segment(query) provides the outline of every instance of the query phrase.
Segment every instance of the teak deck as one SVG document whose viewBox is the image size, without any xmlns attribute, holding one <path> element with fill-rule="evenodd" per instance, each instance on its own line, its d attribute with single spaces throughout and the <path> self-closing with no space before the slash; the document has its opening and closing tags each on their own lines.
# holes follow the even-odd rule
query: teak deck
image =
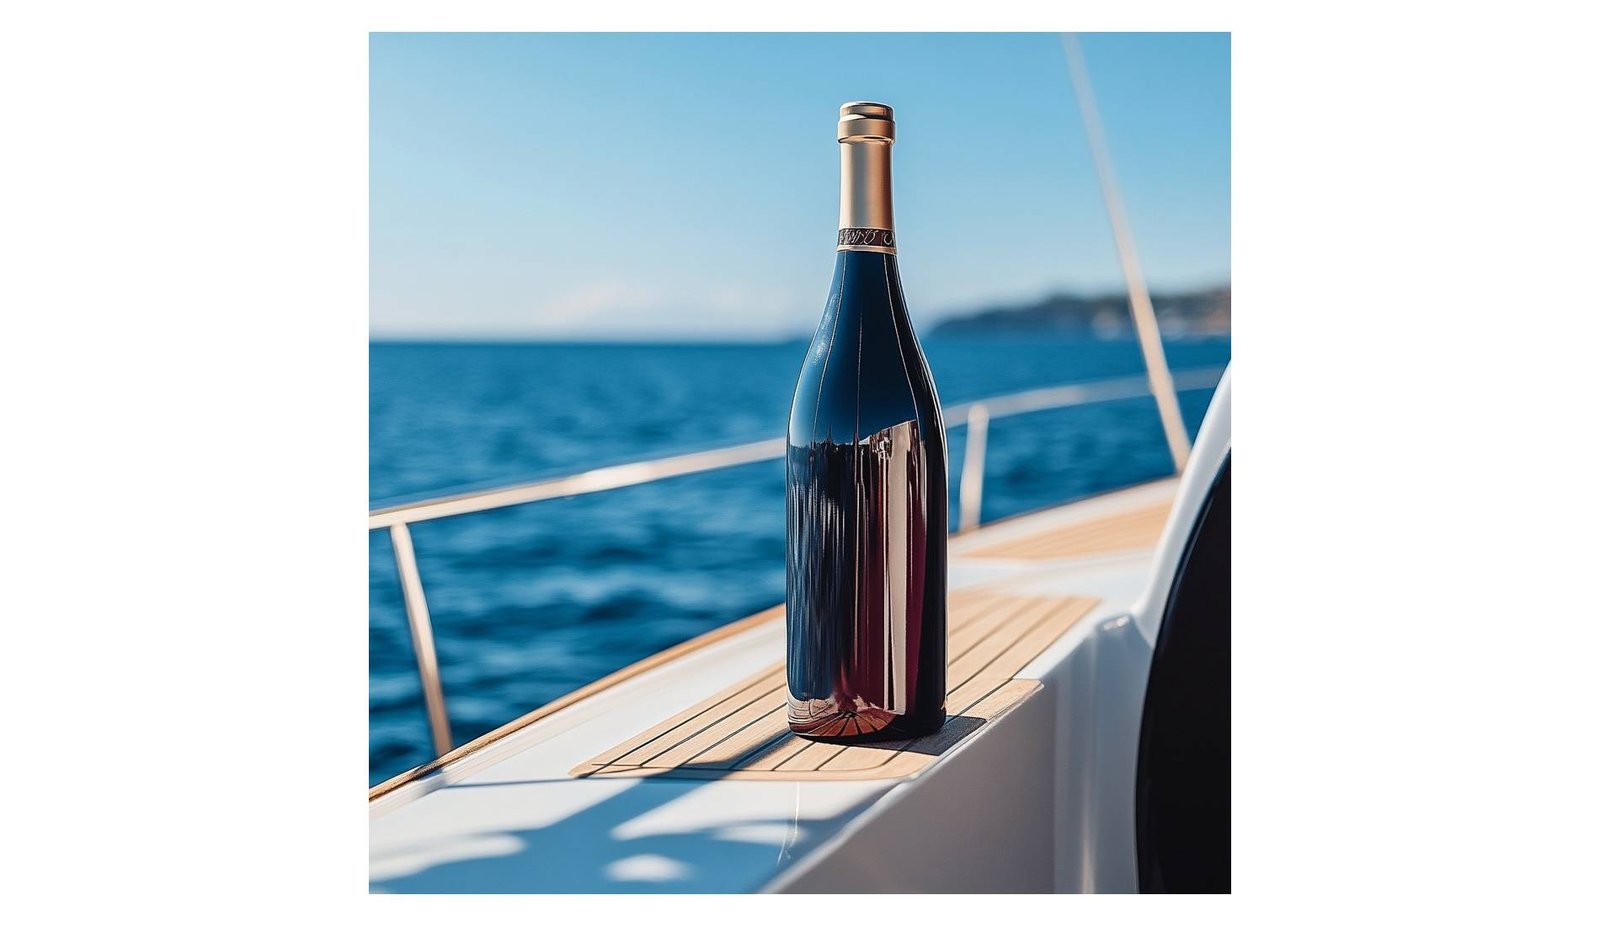
<svg viewBox="0 0 1600 926">
<path fill-rule="evenodd" d="M 1013 677 L 1096 605 L 1098 599 L 1012 596 L 988 588 L 952 592 L 949 603 L 947 703 L 948 720 L 941 732 L 914 740 L 856 745 L 826 744 L 795 736 L 787 730 L 783 666 L 778 664 L 705 700 L 571 770 L 574 776 L 765 779 L 888 779 L 914 776 L 969 734 L 1023 702 L 1041 687 L 1039 681 Z"/>
<path fill-rule="evenodd" d="M 962 556 L 979 558 L 1028 559 L 1057 559 L 1149 549 L 1157 544 L 1171 508 L 1170 500 L 1051 530 L 1044 530 L 1021 537 L 999 541 L 964 551 Z"/>
</svg>

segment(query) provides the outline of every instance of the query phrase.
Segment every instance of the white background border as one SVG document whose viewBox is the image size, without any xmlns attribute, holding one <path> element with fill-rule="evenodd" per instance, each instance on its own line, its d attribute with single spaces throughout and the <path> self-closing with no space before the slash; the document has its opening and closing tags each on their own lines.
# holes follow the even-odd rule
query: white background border
<svg viewBox="0 0 1600 926">
<path fill-rule="evenodd" d="M 1548 917 L 1588 908 L 1595 825 L 1595 573 L 1596 55 L 1566 5 L 1526 2 L 1491 13 L 1459 4 L 1126 4 L 1061 8 L 1001 1 L 938 11 L 926 4 L 816 2 L 787 22 L 745 4 L 594 4 L 536 15 L 526 3 L 148 3 L 14 6 L 0 31 L 0 79 L 5 87 L 1 370 L 6 412 L 4 551 L 11 906 L 35 899 L 67 914 L 152 912 L 173 920 L 438 919 L 436 902 L 365 897 L 366 57 L 367 30 L 759 29 L 1198 29 L 1234 31 L 1234 311 L 1236 338 L 1235 898 L 1224 901 L 939 900 L 933 910 L 994 917 L 994 904 L 1116 904 L 1118 918 L 1209 917 L 1271 922 L 1417 918 L 1442 911 Z M 597 900 L 518 900 L 513 915 L 589 916 Z M 799 914 L 842 915 L 838 900 L 722 900 L 783 905 Z M 847 915 L 906 915 L 905 901 L 863 897 Z M 701 900 L 651 909 L 697 915 Z"/>
</svg>

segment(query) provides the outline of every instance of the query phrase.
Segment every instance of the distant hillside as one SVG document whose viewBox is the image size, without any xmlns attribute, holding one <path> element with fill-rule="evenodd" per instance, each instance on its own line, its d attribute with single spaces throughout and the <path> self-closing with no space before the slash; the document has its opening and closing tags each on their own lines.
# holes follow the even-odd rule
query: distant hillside
<svg viewBox="0 0 1600 926">
<path fill-rule="evenodd" d="M 1121 293 L 1087 296 L 1059 293 L 1032 304 L 992 307 L 945 319 L 933 327 L 931 334 L 1032 333 L 1044 332 L 1077 334 L 1103 338 L 1133 337 L 1133 326 L 1126 295 Z M 1160 330 L 1167 337 L 1224 335 L 1229 333 L 1231 321 L 1231 285 L 1184 293 L 1151 294 Z"/>
</svg>

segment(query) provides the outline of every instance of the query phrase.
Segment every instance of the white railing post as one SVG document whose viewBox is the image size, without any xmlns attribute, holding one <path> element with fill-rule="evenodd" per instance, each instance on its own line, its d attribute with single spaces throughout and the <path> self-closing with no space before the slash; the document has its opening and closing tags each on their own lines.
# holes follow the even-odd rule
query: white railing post
<svg viewBox="0 0 1600 926">
<path fill-rule="evenodd" d="M 968 409 L 966 421 L 968 432 L 961 478 L 959 488 L 959 511 L 958 532 L 965 532 L 976 528 L 979 524 L 983 491 L 984 469 L 989 414 L 986 405 L 976 402 Z"/>
<path fill-rule="evenodd" d="M 408 526 L 405 522 L 396 522 L 389 527 L 390 534 L 404 599 L 416 661 L 436 755 L 441 756 L 454 748 L 439 673 L 430 619 Z"/>
</svg>

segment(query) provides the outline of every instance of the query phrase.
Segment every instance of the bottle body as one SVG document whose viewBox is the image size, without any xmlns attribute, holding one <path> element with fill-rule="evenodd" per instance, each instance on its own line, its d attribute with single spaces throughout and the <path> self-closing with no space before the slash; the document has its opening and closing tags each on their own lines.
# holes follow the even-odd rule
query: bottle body
<svg viewBox="0 0 1600 926">
<path fill-rule="evenodd" d="M 946 624 L 947 457 L 942 417 L 934 384 L 905 308 L 891 234 L 857 248 L 839 250 L 828 303 L 799 377 L 789 420 L 786 468 L 787 520 L 787 667 L 789 724 L 794 731 L 819 738 L 849 740 L 902 738 L 934 732 L 944 723 Z"/>
</svg>

